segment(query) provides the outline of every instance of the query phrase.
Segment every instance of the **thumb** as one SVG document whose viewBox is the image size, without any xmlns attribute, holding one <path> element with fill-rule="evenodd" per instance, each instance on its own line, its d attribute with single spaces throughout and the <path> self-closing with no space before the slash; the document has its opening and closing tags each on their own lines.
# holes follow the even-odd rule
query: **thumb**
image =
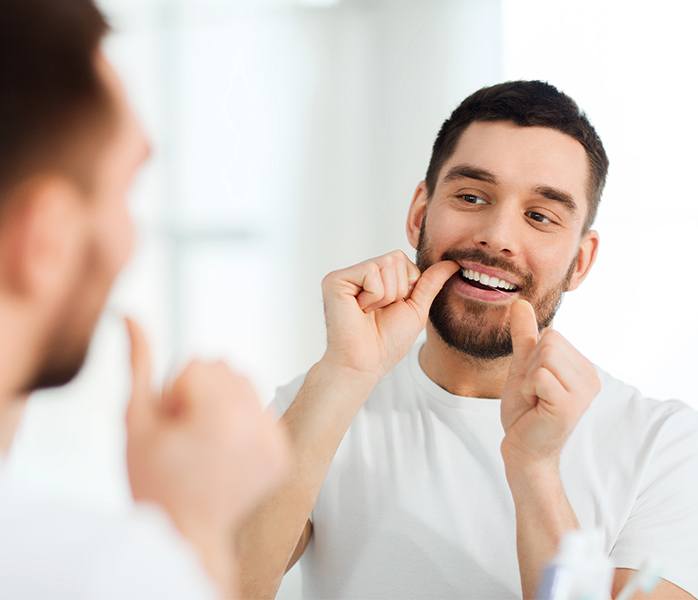
<svg viewBox="0 0 698 600">
<path fill-rule="evenodd" d="M 126 317 L 125 321 L 130 340 L 130 360 L 132 380 L 132 391 L 127 413 L 127 422 L 130 426 L 150 412 L 152 399 L 151 374 L 151 362 L 150 353 L 146 337 L 140 326 L 132 319 Z"/>
<path fill-rule="evenodd" d="M 538 325 L 534 309 L 528 301 L 521 299 L 517 299 L 512 305 L 510 311 L 510 328 L 513 353 L 512 370 L 517 371 L 523 369 L 527 366 L 527 360 L 531 353 L 535 348 L 539 340 L 539 334 Z"/>
<path fill-rule="evenodd" d="M 426 322 L 430 307 L 435 297 L 443 287 L 446 282 L 460 267 L 455 261 L 441 261 L 432 265 L 423 272 L 416 284 L 409 299 L 419 314 L 422 322 Z"/>
</svg>

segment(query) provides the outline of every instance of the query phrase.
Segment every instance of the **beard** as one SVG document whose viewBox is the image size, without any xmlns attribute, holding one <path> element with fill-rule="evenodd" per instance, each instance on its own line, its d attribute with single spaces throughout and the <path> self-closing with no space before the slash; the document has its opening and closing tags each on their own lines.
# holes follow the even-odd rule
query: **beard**
<svg viewBox="0 0 698 600">
<path fill-rule="evenodd" d="M 460 269 L 445 284 L 432 303 L 428 317 L 437 333 L 448 346 L 469 357 L 481 360 L 493 360 L 508 356 L 512 353 L 512 343 L 509 322 L 504 320 L 510 307 L 493 305 L 460 296 L 453 291 L 453 286 L 461 277 Z M 576 264 L 576 258 L 572 261 L 563 280 L 546 290 L 540 290 L 532 274 L 521 270 L 503 258 L 493 256 L 477 248 L 459 249 L 449 249 L 439 257 L 432 257 L 425 229 L 426 218 L 421 227 L 416 256 L 416 263 L 421 272 L 436 262 L 443 260 L 472 261 L 514 274 L 520 283 L 518 293 L 519 297 L 530 302 L 535 311 L 539 332 L 550 325 L 561 303 L 563 294 L 568 289 Z"/>
<path fill-rule="evenodd" d="M 46 344 L 42 362 L 32 378 L 25 386 L 25 392 L 32 392 L 44 389 L 62 386 L 73 380 L 81 370 L 86 359 L 91 339 L 92 330 L 78 337 L 74 331 L 69 331 L 66 320 L 63 325 L 59 325 L 54 331 Z"/>
<path fill-rule="evenodd" d="M 94 246 L 90 246 L 91 250 L 85 253 L 85 261 L 82 269 L 54 316 L 53 326 L 46 336 L 40 359 L 34 373 L 24 387 L 26 393 L 64 385 L 73 380 L 81 370 L 87 357 L 91 339 L 108 293 L 109 285 L 105 288 L 99 276 L 97 253 Z"/>
</svg>

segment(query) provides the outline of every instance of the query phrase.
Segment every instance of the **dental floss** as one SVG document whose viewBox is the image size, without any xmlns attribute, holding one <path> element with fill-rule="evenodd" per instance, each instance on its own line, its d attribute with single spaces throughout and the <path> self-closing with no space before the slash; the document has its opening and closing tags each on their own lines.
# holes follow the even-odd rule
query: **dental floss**
<svg viewBox="0 0 698 600">
<path fill-rule="evenodd" d="M 658 583 L 661 576 L 661 570 L 657 563 L 650 559 L 646 559 L 642 564 L 639 570 L 635 572 L 617 596 L 615 600 L 630 600 L 637 590 L 641 590 L 646 594 L 651 593 Z"/>
</svg>

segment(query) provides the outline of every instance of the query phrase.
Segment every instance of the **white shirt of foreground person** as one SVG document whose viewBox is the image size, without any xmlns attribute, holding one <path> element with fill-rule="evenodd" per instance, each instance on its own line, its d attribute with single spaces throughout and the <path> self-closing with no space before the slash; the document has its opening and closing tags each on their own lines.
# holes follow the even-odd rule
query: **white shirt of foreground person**
<svg viewBox="0 0 698 600">
<path fill-rule="evenodd" d="M 520 597 L 514 506 L 505 476 L 500 447 L 504 434 L 500 419 L 500 400 L 458 397 L 437 386 L 419 367 L 419 341 L 402 361 L 381 380 L 355 418 L 338 449 L 312 512 L 313 536 L 301 560 L 304 599 L 379 599 L 442 598 L 507 599 Z M 598 370 L 603 388 L 570 437 L 560 458 L 564 488 L 582 528 L 601 527 L 606 550 L 617 568 L 639 569 L 644 559 L 652 555 L 663 568 L 662 577 L 698 597 L 698 413 L 678 401 L 661 402 L 645 398 L 635 389 Z M 273 404 L 280 415 L 289 407 L 302 383 L 302 377 L 279 390 Z"/>
<path fill-rule="evenodd" d="M 16 600 L 61 600 L 214 599 L 217 594 L 193 551 L 175 529 L 166 515 L 154 506 L 138 505 L 122 516 L 101 515 L 61 504 L 7 473 L 0 457 L 0 598 Z"/>
</svg>

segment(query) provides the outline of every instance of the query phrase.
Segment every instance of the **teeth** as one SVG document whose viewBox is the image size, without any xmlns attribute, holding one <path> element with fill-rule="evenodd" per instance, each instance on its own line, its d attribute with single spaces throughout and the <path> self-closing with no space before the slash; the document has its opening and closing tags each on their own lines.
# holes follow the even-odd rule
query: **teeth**
<svg viewBox="0 0 698 600">
<path fill-rule="evenodd" d="M 475 271 L 471 269 L 462 269 L 461 273 L 463 277 L 470 280 L 477 281 L 484 285 L 505 290 L 514 290 L 516 286 L 505 280 L 490 276 L 486 274 Z"/>
</svg>

